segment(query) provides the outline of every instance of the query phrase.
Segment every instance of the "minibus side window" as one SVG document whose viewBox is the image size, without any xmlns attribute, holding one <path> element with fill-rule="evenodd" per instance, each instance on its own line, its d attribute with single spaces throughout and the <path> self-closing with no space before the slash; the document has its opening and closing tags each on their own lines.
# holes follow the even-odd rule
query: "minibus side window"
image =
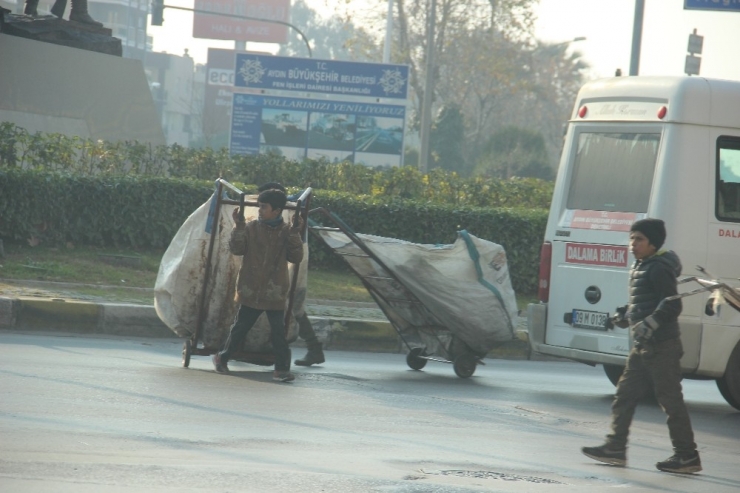
<svg viewBox="0 0 740 493">
<path fill-rule="evenodd" d="M 643 213 L 647 211 L 654 175 L 660 140 L 660 133 L 603 133 L 581 132 L 578 137 L 566 207 L 572 210 L 588 210 L 630 212 Z"/>
<path fill-rule="evenodd" d="M 716 217 L 721 220 L 725 221 L 740 222 L 740 138 L 721 137 L 718 139 L 717 166 L 716 205 Z"/>
</svg>

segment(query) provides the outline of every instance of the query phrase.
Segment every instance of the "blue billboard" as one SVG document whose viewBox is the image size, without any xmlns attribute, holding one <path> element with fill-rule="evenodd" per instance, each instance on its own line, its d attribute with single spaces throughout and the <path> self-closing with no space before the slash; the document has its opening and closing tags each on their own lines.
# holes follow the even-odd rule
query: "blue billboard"
<svg viewBox="0 0 740 493">
<path fill-rule="evenodd" d="M 699 10 L 722 11 L 729 11 L 740 12 L 740 0 L 684 0 L 684 10 Z"/>
<path fill-rule="evenodd" d="M 235 93 L 233 97 L 230 150 L 232 154 L 277 154 L 293 160 L 301 161 L 306 158 L 326 160 L 331 163 L 352 162 L 369 166 L 402 166 L 404 128 L 406 106 L 396 105 L 270 96 Z"/>
<path fill-rule="evenodd" d="M 235 87 L 240 88 L 262 89 L 292 91 L 378 98 L 406 99 L 408 88 L 408 66 L 400 65 L 321 60 L 278 56 L 238 53 L 236 57 L 235 72 Z"/>
</svg>

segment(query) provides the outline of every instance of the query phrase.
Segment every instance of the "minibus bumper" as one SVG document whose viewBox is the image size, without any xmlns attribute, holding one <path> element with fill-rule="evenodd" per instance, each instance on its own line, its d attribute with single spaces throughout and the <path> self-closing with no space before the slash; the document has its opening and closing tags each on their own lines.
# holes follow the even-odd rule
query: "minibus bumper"
<svg viewBox="0 0 740 493">
<path fill-rule="evenodd" d="M 565 358 L 591 365 L 602 364 L 608 364 L 622 366 L 626 365 L 626 357 L 577 349 L 549 345 L 545 343 L 548 304 L 544 303 L 532 303 L 527 306 L 528 339 L 532 352 L 545 355 Z"/>
<path fill-rule="evenodd" d="M 540 352 L 540 347 L 545 343 L 545 331 L 547 319 L 547 304 L 543 303 L 529 303 L 527 309 L 527 316 L 528 338 L 531 349 L 536 352 Z"/>
</svg>

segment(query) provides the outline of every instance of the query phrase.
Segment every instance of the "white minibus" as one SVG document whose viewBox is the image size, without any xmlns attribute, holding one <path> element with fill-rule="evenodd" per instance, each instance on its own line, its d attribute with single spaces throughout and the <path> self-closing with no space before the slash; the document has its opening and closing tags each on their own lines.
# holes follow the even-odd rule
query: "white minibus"
<svg viewBox="0 0 740 493">
<path fill-rule="evenodd" d="M 630 224 L 647 216 L 665 220 L 668 236 L 664 248 L 676 251 L 683 265 L 682 276 L 702 275 L 696 268 L 701 266 L 716 279 L 740 288 L 740 86 L 740 82 L 693 77 L 613 77 L 587 83 L 580 90 L 568 125 L 541 254 L 538 302 L 528 305 L 529 341 L 534 352 L 602 366 L 612 383 L 618 381 L 631 345 L 628 329 L 610 326 L 606 319 L 627 301 L 629 269 L 634 260 L 628 249 Z M 681 363 L 685 378 L 714 379 L 727 403 L 740 410 L 740 312 L 726 304 L 711 315 L 705 309 L 708 293 L 683 297 L 683 311 L 679 320 L 684 353 Z M 679 293 L 698 287 L 679 283 Z"/>
</svg>

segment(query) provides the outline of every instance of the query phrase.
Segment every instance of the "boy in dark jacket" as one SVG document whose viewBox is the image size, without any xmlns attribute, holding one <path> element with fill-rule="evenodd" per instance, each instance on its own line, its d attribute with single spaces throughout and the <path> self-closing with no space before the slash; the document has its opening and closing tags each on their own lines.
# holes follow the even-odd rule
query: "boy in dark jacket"
<svg viewBox="0 0 740 493">
<path fill-rule="evenodd" d="M 320 364 L 325 362 L 325 356 L 323 352 L 323 348 L 304 309 L 297 313 L 293 313 L 299 328 L 298 336 L 306 342 L 307 352 L 303 358 L 294 360 L 294 363 L 299 366 L 310 366 L 314 364 Z M 281 184 L 277 182 L 270 182 L 259 186 L 258 191 L 260 192 L 271 189 L 276 189 L 287 193 L 285 187 Z M 286 197 L 289 200 L 296 200 L 301 194 L 297 194 Z M 308 238 L 303 237 L 304 244 Z"/>
<path fill-rule="evenodd" d="M 615 398 L 612 405 L 611 430 L 603 446 L 582 448 L 583 454 L 598 461 L 619 466 L 626 466 L 626 450 L 629 428 L 638 402 L 652 389 L 661 407 L 668 416 L 667 422 L 674 451 L 674 456 L 655 464 L 659 470 L 677 473 L 694 473 L 702 470 L 687 409 L 682 395 L 680 360 L 683 352 L 677 319 L 682 309 L 681 299 L 666 301 L 667 297 L 677 294 L 677 277 L 681 271 L 680 259 L 673 251 L 659 250 L 667 237 L 664 222 L 658 219 L 645 219 L 633 223 L 630 232 L 630 248 L 636 260 L 630 271 L 629 302 L 623 316 L 614 317 L 617 325 L 629 326 L 634 344 L 617 386 Z"/>
<path fill-rule="evenodd" d="M 286 338 L 284 323 L 284 311 L 290 284 L 287 262 L 298 264 L 303 260 L 303 246 L 300 234 L 302 222 L 299 214 L 292 226 L 283 222 L 282 213 L 287 200 L 285 193 L 279 190 L 267 190 L 258 195 L 259 218 L 246 224 L 237 207 L 233 213 L 235 226 L 231 234 L 229 248 L 232 254 L 244 256 L 237 280 L 237 297 L 241 305 L 223 350 L 212 357 L 216 372 L 224 373 L 228 371 L 227 363 L 232 353 L 240 349 L 247 334 L 264 310 L 271 328 L 271 342 L 275 357 L 274 379 L 283 382 L 293 381 L 295 377 L 290 371 L 290 350 Z"/>
</svg>

